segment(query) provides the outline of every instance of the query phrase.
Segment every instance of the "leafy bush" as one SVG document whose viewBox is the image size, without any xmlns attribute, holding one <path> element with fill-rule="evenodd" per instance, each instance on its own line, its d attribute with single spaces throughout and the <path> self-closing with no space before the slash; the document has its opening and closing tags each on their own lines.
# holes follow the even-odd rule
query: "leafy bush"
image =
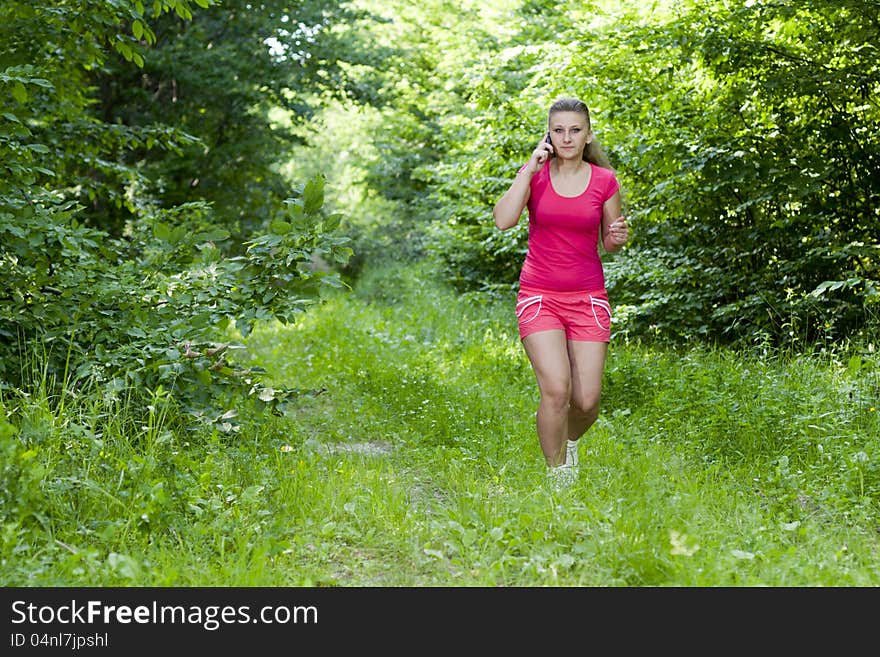
<svg viewBox="0 0 880 657">
<path fill-rule="evenodd" d="M 335 235 L 341 216 L 324 211 L 324 177 L 318 174 L 280 198 L 279 176 L 262 190 L 260 205 L 245 205 L 254 190 L 240 185 L 242 223 L 229 220 L 229 208 L 218 208 L 203 197 L 181 203 L 163 193 L 163 179 L 186 148 L 197 146 L 207 151 L 216 146 L 186 132 L 184 121 L 169 126 L 118 112 L 107 102 L 122 70 L 142 70 L 146 48 L 158 42 L 143 3 L 134 0 L 97 4 L 82 15 L 79 3 L 62 1 L 50 7 L 14 0 L 0 6 L 0 150 L 0 275 L 5 287 L 0 302 L 0 388 L 25 389 L 32 382 L 28 362 L 39 353 L 46 382 L 72 394 L 93 383 L 109 398 L 129 388 L 140 392 L 145 404 L 156 389 L 169 390 L 183 411 L 199 420 L 232 430 L 230 398 L 244 393 L 275 407 L 290 393 L 260 386 L 259 373 L 235 364 L 233 337 L 247 334 L 256 322 L 269 318 L 289 323 L 319 298 L 324 285 L 342 285 L 331 267 L 343 265 L 351 254 L 347 238 Z M 206 0 L 158 0 L 150 5 L 152 22 L 173 34 L 192 17 L 194 5 L 205 9 L 215 3 Z M 241 161 L 249 143 L 236 142 Z M 268 166 L 260 156 L 254 177 Z M 241 102 L 257 104 L 252 91 Z"/>
<path fill-rule="evenodd" d="M 624 186 L 624 210 L 632 222 L 633 240 L 621 253 L 607 259 L 608 284 L 616 302 L 626 307 L 631 334 L 742 345 L 757 343 L 804 347 L 841 340 L 869 328 L 880 298 L 877 207 L 880 154 L 876 97 L 880 72 L 875 55 L 879 27 L 866 3 L 815 1 L 800 3 L 681 3 L 674 11 L 662 3 L 651 12 L 632 7 L 614 16 L 599 16 L 586 28 L 577 11 L 552 13 L 552 29 L 535 20 L 525 29 L 530 45 L 480 52 L 458 72 L 469 85 L 453 118 L 444 121 L 443 161 L 418 173 L 431 179 L 432 251 L 446 264 L 451 281 L 474 290 L 513 280 L 525 247 L 523 234 L 495 235 L 490 210 L 532 148 L 548 102 L 561 94 L 584 96 L 594 113 L 594 125 Z M 524 10 L 550 16 L 542 3 L 528 3 Z"/>
<path fill-rule="evenodd" d="M 274 319 L 289 323 L 319 299 L 323 285 L 340 286 L 338 274 L 313 266 L 316 258 L 339 265 L 346 262 L 351 252 L 347 238 L 333 235 L 341 216 L 323 214 L 323 179 L 319 177 L 306 184 L 288 203 L 287 209 L 270 223 L 270 229 L 247 240 L 242 256 L 225 256 L 217 245 L 229 237 L 228 232 L 212 224 L 210 208 L 202 204 L 189 204 L 166 210 L 151 207 L 123 239 L 80 225 L 75 206 L 33 202 L 33 216 L 0 214 L 5 279 L 13 282 L 11 295 L 0 304 L 0 330 L 6 339 L 0 345 L 0 378 L 15 387 L 22 384 L 20 364 L 36 342 L 46 344 L 47 375 L 75 390 L 87 382 L 97 383 L 109 394 L 131 387 L 148 392 L 161 385 L 178 395 L 185 410 L 209 421 L 218 420 L 223 414 L 212 411 L 213 404 L 227 392 L 238 390 L 273 403 L 283 400 L 280 392 L 268 392 L 259 385 L 257 373 L 235 365 L 234 346 L 222 340 L 231 332 L 246 336 L 257 321 Z"/>
</svg>

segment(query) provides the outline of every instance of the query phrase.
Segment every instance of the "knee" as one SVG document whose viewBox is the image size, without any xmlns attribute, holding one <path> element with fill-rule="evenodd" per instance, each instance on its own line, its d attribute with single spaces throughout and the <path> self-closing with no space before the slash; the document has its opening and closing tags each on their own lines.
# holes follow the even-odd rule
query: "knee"
<svg viewBox="0 0 880 657">
<path fill-rule="evenodd" d="M 571 392 L 569 386 L 561 384 L 559 385 L 544 386 L 541 390 L 541 400 L 555 410 L 560 411 L 564 410 L 570 404 L 570 396 Z"/>
<path fill-rule="evenodd" d="M 589 417 L 598 413 L 600 402 L 600 393 L 596 392 L 578 395 L 572 398 L 570 406 L 573 411 L 578 414 Z"/>
</svg>

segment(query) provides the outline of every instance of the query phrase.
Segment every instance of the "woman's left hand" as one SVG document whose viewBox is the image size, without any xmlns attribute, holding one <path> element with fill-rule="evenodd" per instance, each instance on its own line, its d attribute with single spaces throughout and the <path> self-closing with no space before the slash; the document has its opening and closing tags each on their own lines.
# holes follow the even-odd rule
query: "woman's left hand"
<svg viewBox="0 0 880 657">
<path fill-rule="evenodd" d="M 627 242 L 629 235 L 629 230 L 628 225 L 624 216 L 620 216 L 610 224 L 607 237 L 610 243 L 616 248 L 623 246 Z"/>
</svg>

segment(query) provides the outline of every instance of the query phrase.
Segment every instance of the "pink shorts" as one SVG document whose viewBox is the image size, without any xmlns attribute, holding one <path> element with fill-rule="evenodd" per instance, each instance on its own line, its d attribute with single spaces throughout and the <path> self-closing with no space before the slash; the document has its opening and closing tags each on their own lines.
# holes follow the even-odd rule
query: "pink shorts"
<svg viewBox="0 0 880 657">
<path fill-rule="evenodd" d="M 611 309 L 606 290 L 567 292 L 546 291 L 520 288 L 516 306 L 516 314 L 518 318 L 520 338 L 522 339 L 535 332 L 551 330 L 563 330 L 568 340 L 600 342 L 610 343 Z"/>
</svg>

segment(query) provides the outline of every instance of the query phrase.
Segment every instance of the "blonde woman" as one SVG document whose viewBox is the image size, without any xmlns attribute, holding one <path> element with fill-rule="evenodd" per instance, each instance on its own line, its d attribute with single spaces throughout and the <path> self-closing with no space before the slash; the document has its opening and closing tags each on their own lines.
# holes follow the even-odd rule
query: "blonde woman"
<svg viewBox="0 0 880 657">
<path fill-rule="evenodd" d="M 589 110 L 584 102 L 575 98 L 560 98 L 548 110 L 548 134 L 542 138 L 493 210 L 495 225 L 502 231 L 517 225 L 524 210 L 528 210 L 528 250 L 521 269 L 516 309 L 521 340 L 537 379 L 540 396 L 536 416 L 536 427 L 540 445 L 553 481 L 564 486 L 574 481 L 578 460 L 577 442 L 598 418 L 604 367 L 610 337 L 611 311 L 598 244 L 607 252 L 618 251 L 629 239 L 628 223 L 621 213 L 620 183 L 593 135 Z"/>
</svg>

